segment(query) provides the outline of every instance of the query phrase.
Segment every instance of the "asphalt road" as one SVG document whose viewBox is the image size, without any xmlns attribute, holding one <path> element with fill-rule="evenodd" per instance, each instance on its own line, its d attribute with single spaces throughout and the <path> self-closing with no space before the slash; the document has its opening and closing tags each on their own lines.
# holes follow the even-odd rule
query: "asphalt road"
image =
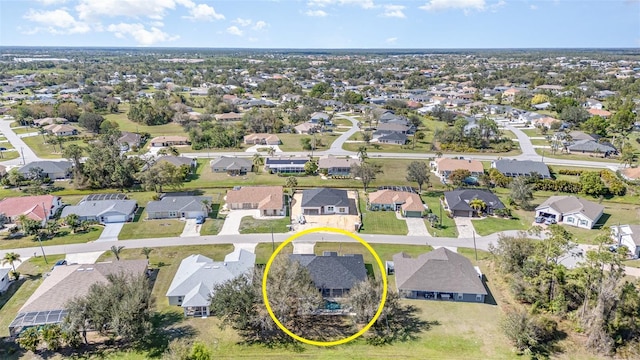
<svg viewBox="0 0 640 360">
<path fill-rule="evenodd" d="M 10 125 L 14 120 L 7 120 L 5 117 L 0 120 L 0 130 L 21 156 L 15 159 L 8 160 L 1 163 L 6 166 L 15 165 L 24 165 L 23 159 L 28 163 L 41 160 L 26 144 L 13 130 Z"/>
</svg>

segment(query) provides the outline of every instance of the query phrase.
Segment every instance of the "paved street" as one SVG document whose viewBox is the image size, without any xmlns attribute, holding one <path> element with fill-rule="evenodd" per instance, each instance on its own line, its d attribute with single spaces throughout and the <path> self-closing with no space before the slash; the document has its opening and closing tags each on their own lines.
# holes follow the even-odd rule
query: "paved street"
<svg viewBox="0 0 640 360">
<path fill-rule="evenodd" d="M 41 160 L 11 128 L 10 125 L 14 120 L 7 120 L 7 118 L 2 118 L 0 121 L 0 130 L 21 156 L 15 159 L 9 160 L 1 163 L 6 166 L 11 165 L 24 165 L 23 159 L 28 163 L 35 161 Z"/>
</svg>

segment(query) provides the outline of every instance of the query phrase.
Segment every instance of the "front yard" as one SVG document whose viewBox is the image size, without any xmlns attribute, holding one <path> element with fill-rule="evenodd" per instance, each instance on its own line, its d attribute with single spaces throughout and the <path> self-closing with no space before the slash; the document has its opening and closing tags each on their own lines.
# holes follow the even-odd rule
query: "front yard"
<svg viewBox="0 0 640 360">
<path fill-rule="evenodd" d="M 137 221 L 125 223 L 118 237 L 119 240 L 123 240 L 143 238 L 152 238 L 175 237 L 180 235 L 184 229 L 185 223 L 182 221 L 176 219 L 144 220 L 141 219 Z"/>
<path fill-rule="evenodd" d="M 496 232 L 510 230 L 528 230 L 531 226 L 531 222 L 527 223 L 525 219 L 515 217 L 510 219 L 490 216 L 483 219 L 476 219 L 472 221 L 474 227 L 477 234 L 481 236 L 485 236 Z"/>
<path fill-rule="evenodd" d="M 402 235 L 406 235 L 408 232 L 408 228 L 406 222 L 397 218 L 395 211 L 370 211 L 366 209 L 367 200 L 366 195 L 359 191 L 359 209 L 362 216 L 362 226 L 359 233 L 366 234 L 379 234 Z"/>
<path fill-rule="evenodd" d="M 285 233 L 289 231 L 287 226 L 291 224 L 291 220 L 287 217 L 277 219 L 269 220 L 262 220 L 256 219 L 251 216 L 246 216 L 242 218 L 239 229 L 240 234 L 263 233 L 271 233 L 272 231 L 275 233 Z"/>
<path fill-rule="evenodd" d="M 437 215 L 441 222 L 435 225 L 435 227 L 431 225 L 431 222 L 425 219 L 426 224 L 430 234 L 435 237 L 457 237 L 458 235 L 455 222 L 452 218 L 448 217 L 446 211 L 442 207 L 440 203 L 440 197 L 443 196 L 443 192 L 439 191 L 431 191 L 425 193 L 421 196 L 423 201 L 431 211 L 432 214 Z"/>
<path fill-rule="evenodd" d="M 61 245 L 83 243 L 94 241 L 99 238 L 103 230 L 103 226 L 93 226 L 86 232 L 81 232 L 73 234 L 69 228 L 62 228 L 57 235 L 50 239 L 46 239 L 42 240 L 42 246 Z M 10 239 L 3 235 L 0 239 L 0 249 L 24 248 L 29 247 L 36 247 L 40 244 L 34 236 L 26 236 L 18 238 Z"/>
</svg>

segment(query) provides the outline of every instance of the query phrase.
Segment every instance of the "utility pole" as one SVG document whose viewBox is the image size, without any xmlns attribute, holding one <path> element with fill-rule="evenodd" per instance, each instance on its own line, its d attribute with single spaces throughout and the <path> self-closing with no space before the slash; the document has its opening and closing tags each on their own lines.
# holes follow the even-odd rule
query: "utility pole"
<svg viewBox="0 0 640 360">
<path fill-rule="evenodd" d="M 23 163 L 23 165 L 26 165 L 26 160 L 25 162 L 23 147 L 21 147 L 21 152 Z"/>
<path fill-rule="evenodd" d="M 38 239 L 41 250 L 46 264 L 48 264 L 48 259 L 47 261 L 46 255 L 44 249 L 42 245 L 41 236 L 42 233 L 40 232 L 39 231 L 36 235 L 37 239 Z M 43 213 L 45 222 L 46 224 L 47 218 L 48 218 L 46 209 L 44 205 L 44 202 L 42 202 Z"/>
<path fill-rule="evenodd" d="M 475 259 L 476 261 L 478 260 L 477 251 L 476 242 L 475 233 L 475 229 L 473 232 L 474 251 L 475 253 Z"/>
<path fill-rule="evenodd" d="M 275 244 L 274 239 L 273 226 L 271 223 L 271 232 L 272 248 L 272 253 L 275 252 Z"/>
</svg>

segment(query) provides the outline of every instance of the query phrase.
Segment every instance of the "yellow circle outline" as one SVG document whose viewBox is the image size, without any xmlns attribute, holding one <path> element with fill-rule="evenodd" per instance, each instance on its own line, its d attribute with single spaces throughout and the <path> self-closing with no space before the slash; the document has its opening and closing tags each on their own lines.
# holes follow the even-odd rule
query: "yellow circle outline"
<svg viewBox="0 0 640 360">
<path fill-rule="evenodd" d="M 358 236 L 342 229 L 326 227 L 308 229 L 295 234 L 288 238 L 276 249 L 267 262 L 263 276 L 262 283 L 262 293 L 265 306 L 270 316 L 279 328 L 291 337 L 301 342 L 312 345 L 328 347 L 347 343 L 357 338 L 365 333 L 375 322 L 380 316 L 383 310 L 387 296 L 387 276 L 381 260 L 373 248 L 364 240 Z M 346 338 L 333 341 L 317 341 L 304 338 L 295 334 L 285 327 L 276 317 L 269 303 L 267 292 L 267 277 L 271 266 L 276 256 L 283 248 L 294 240 L 301 236 L 321 231 L 338 233 L 349 236 L 364 245 L 373 256 L 377 263 L 380 269 L 383 282 L 383 287 L 381 301 L 377 311 L 373 317 L 366 326 L 356 333 Z"/>
</svg>

